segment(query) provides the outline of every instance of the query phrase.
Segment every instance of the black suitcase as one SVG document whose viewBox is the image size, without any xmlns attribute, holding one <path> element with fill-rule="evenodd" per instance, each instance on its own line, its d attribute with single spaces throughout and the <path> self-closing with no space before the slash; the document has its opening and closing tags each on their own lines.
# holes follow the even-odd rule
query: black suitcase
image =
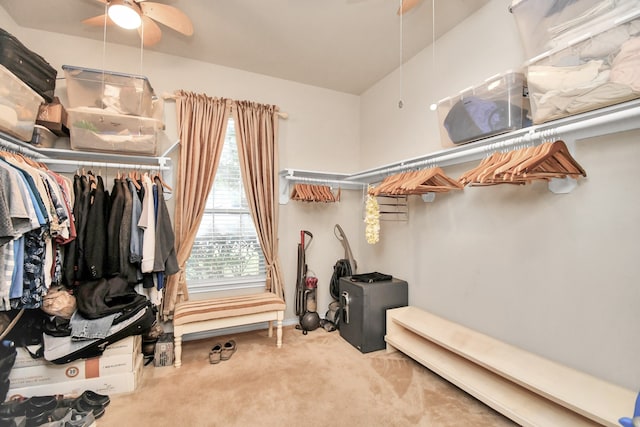
<svg viewBox="0 0 640 427">
<path fill-rule="evenodd" d="M 48 102 L 53 101 L 57 74 L 57 70 L 50 65 L 45 59 L 25 46 L 15 37 L 0 27 L 0 63 L 6 68 L 30 87 Z"/>
<path fill-rule="evenodd" d="M 135 335 L 140 335 L 149 330 L 156 320 L 156 309 L 149 304 L 139 311 L 143 313 L 135 315 L 117 325 L 113 325 L 108 336 L 102 339 L 97 339 L 86 341 L 71 342 L 71 337 L 54 337 L 44 334 L 44 359 L 54 364 L 64 364 L 72 362 L 79 359 L 83 359 L 101 356 L 107 346 L 127 337 Z M 58 350 L 62 348 L 68 348 L 68 351 L 63 354 Z"/>
</svg>

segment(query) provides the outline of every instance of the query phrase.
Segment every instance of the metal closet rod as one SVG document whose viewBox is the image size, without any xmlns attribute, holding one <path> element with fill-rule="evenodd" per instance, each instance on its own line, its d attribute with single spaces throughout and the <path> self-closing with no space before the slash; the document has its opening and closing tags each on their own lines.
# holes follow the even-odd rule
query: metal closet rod
<svg viewBox="0 0 640 427">
<path fill-rule="evenodd" d="M 365 187 L 369 184 L 353 181 L 335 180 L 318 178 L 302 177 L 297 176 L 285 175 L 285 179 L 289 181 L 304 183 L 313 183 L 317 184 L 334 185 L 343 186 L 346 184 L 348 185 Z"/>
<path fill-rule="evenodd" d="M 21 145 L 16 144 L 10 141 L 7 141 L 3 139 L 0 139 L 0 147 L 6 150 L 6 151 L 19 153 L 34 159 L 42 156 L 41 154 L 35 151 Z"/>
<path fill-rule="evenodd" d="M 79 161 L 56 159 L 52 159 L 46 158 L 36 159 L 36 161 L 49 165 L 65 165 L 81 167 L 105 168 L 118 169 L 160 170 L 158 171 L 170 170 L 171 168 L 167 166 L 119 163 L 103 162 Z"/>
<path fill-rule="evenodd" d="M 619 104 L 606 108 L 589 112 L 579 116 L 573 116 L 553 122 L 534 126 L 515 131 L 516 135 L 510 134 L 499 135 L 467 145 L 460 146 L 440 151 L 427 156 L 407 160 L 360 173 L 354 173 L 344 180 L 371 181 L 372 176 L 376 178 L 391 174 L 423 167 L 448 166 L 478 159 L 497 151 L 511 149 L 524 144 L 538 144 L 551 139 L 573 140 L 588 137 L 593 137 L 638 128 L 638 119 L 640 119 L 640 101 L 636 100 L 625 104 Z"/>
</svg>

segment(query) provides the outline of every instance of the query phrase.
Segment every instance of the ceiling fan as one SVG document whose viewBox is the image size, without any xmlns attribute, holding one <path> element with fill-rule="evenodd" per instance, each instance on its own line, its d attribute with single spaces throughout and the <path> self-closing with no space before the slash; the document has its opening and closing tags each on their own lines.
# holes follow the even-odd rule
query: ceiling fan
<svg viewBox="0 0 640 427">
<path fill-rule="evenodd" d="M 423 0 L 402 0 L 401 6 L 398 9 L 397 14 L 400 15 L 407 13 L 408 11 L 412 9 L 422 1 Z"/>
<path fill-rule="evenodd" d="M 105 5 L 107 13 L 83 20 L 83 24 L 96 26 L 115 25 L 129 29 L 137 29 L 144 46 L 150 46 L 160 42 L 162 30 L 156 21 L 178 32 L 188 36 L 193 35 L 193 26 L 191 20 L 181 11 L 175 7 L 160 3 L 143 0 L 95 0 Z"/>
</svg>

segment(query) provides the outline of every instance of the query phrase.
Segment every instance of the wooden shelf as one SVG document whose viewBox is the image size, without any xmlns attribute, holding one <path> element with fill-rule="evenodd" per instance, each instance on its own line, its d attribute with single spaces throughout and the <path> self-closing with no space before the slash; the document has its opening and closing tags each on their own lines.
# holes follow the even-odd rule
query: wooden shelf
<svg viewBox="0 0 640 427">
<path fill-rule="evenodd" d="M 636 395 L 631 391 L 533 354 L 414 307 L 404 307 L 387 311 L 387 333 L 385 338 L 390 350 L 395 349 L 403 352 L 436 373 L 521 425 L 530 426 L 582 426 L 595 425 L 618 426 L 618 419 L 633 413 Z"/>
</svg>

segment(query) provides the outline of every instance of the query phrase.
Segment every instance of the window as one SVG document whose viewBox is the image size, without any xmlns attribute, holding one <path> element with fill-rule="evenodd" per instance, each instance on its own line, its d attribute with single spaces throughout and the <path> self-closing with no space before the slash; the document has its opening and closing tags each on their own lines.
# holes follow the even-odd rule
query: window
<svg viewBox="0 0 640 427">
<path fill-rule="evenodd" d="M 213 185 L 206 204 L 205 210 L 186 269 L 186 275 L 189 292 L 194 293 L 265 286 L 265 265 L 264 256 L 258 240 L 254 224 L 248 206 L 242 182 L 235 133 L 234 121 L 230 119 L 228 125 L 220 162 Z"/>
</svg>

